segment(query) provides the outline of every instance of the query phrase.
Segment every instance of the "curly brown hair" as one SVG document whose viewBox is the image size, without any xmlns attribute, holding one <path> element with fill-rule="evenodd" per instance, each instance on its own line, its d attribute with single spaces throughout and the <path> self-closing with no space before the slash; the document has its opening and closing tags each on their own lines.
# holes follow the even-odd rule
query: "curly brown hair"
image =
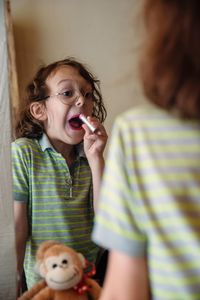
<svg viewBox="0 0 200 300">
<path fill-rule="evenodd" d="M 200 0 L 145 0 L 144 11 L 144 17 L 147 29 L 148 36 L 143 55 L 141 67 L 141 72 L 144 89 L 146 95 L 150 101 L 165 109 L 170 110 L 174 109 L 178 111 L 182 117 L 193 119 L 200 118 Z"/>
<path fill-rule="evenodd" d="M 92 75 L 92 74 L 85 65 L 79 62 L 73 58 L 65 58 L 67 59 L 57 61 L 48 65 L 41 66 L 36 73 L 35 77 L 33 79 L 28 85 L 26 89 L 27 94 L 25 98 L 25 106 L 19 111 L 19 115 L 16 123 L 15 130 L 15 137 L 18 138 L 22 137 L 35 138 L 40 138 L 44 131 L 44 127 L 42 122 L 35 119 L 32 115 L 30 111 L 30 107 L 31 103 L 39 101 L 43 102 L 47 101 L 48 89 L 47 90 L 46 80 L 49 76 L 54 71 L 60 67 L 65 66 L 71 66 L 76 69 L 79 73 L 91 86 L 93 90 L 94 96 L 94 101 L 93 116 L 97 118 L 101 123 L 106 119 L 107 113 L 104 105 L 102 96 L 100 88 L 100 81 Z"/>
</svg>

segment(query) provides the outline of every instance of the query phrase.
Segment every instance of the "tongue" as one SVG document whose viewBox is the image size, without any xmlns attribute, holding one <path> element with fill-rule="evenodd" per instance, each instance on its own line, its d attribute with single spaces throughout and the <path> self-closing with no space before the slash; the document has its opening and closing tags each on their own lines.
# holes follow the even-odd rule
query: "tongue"
<svg viewBox="0 0 200 300">
<path fill-rule="evenodd" d="M 82 122 L 79 118 L 74 118 L 69 121 L 69 122 L 71 126 L 72 127 L 76 129 L 81 128 Z"/>
<path fill-rule="evenodd" d="M 74 121 L 70 122 L 70 125 L 75 128 L 79 128 L 80 126 L 81 125 L 77 122 Z"/>
</svg>

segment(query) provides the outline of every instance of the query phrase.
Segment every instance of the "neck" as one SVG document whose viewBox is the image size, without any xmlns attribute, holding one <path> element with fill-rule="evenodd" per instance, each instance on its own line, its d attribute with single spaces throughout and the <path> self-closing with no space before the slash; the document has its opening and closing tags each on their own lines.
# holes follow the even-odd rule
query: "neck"
<svg viewBox="0 0 200 300">
<path fill-rule="evenodd" d="M 50 141 L 55 150 L 62 155 L 65 159 L 67 164 L 70 165 L 72 164 L 75 159 L 75 152 L 74 145 L 69 145 L 59 141 L 52 141 L 52 140 Z"/>
</svg>

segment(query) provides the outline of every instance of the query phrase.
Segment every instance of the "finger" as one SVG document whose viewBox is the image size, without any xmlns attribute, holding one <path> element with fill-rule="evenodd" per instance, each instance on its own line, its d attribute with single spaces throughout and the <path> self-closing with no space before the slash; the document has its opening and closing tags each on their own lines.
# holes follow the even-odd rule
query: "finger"
<svg viewBox="0 0 200 300">
<path fill-rule="evenodd" d="M 101 124 L 99 124 L 99 126 L 97 130 L 95 132 L 96 134 L 107 137 L 107 133 L 103 125 Z"/>
<path fill-rule="evenodd" d="M 94 134 L 88 126 L 89 125 L 83 124 L 82 127 L 85 131 L 85 136 L 92 135 Z"/>
</svg>

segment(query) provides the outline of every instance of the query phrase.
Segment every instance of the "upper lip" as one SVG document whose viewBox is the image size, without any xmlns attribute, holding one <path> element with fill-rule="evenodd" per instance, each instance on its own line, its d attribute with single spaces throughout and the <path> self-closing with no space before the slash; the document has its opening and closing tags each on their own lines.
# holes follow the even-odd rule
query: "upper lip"
<svg viewBox="0 0 200 300">
<path fill-rule="evenodd" d="M 68 121 L 73 118 L 79 118 L 79 117 L 81 113 L 77 114 L 75 114 L 71 116 L 70 117 L 69 119 L 68 117 Z"/>
</svg>

